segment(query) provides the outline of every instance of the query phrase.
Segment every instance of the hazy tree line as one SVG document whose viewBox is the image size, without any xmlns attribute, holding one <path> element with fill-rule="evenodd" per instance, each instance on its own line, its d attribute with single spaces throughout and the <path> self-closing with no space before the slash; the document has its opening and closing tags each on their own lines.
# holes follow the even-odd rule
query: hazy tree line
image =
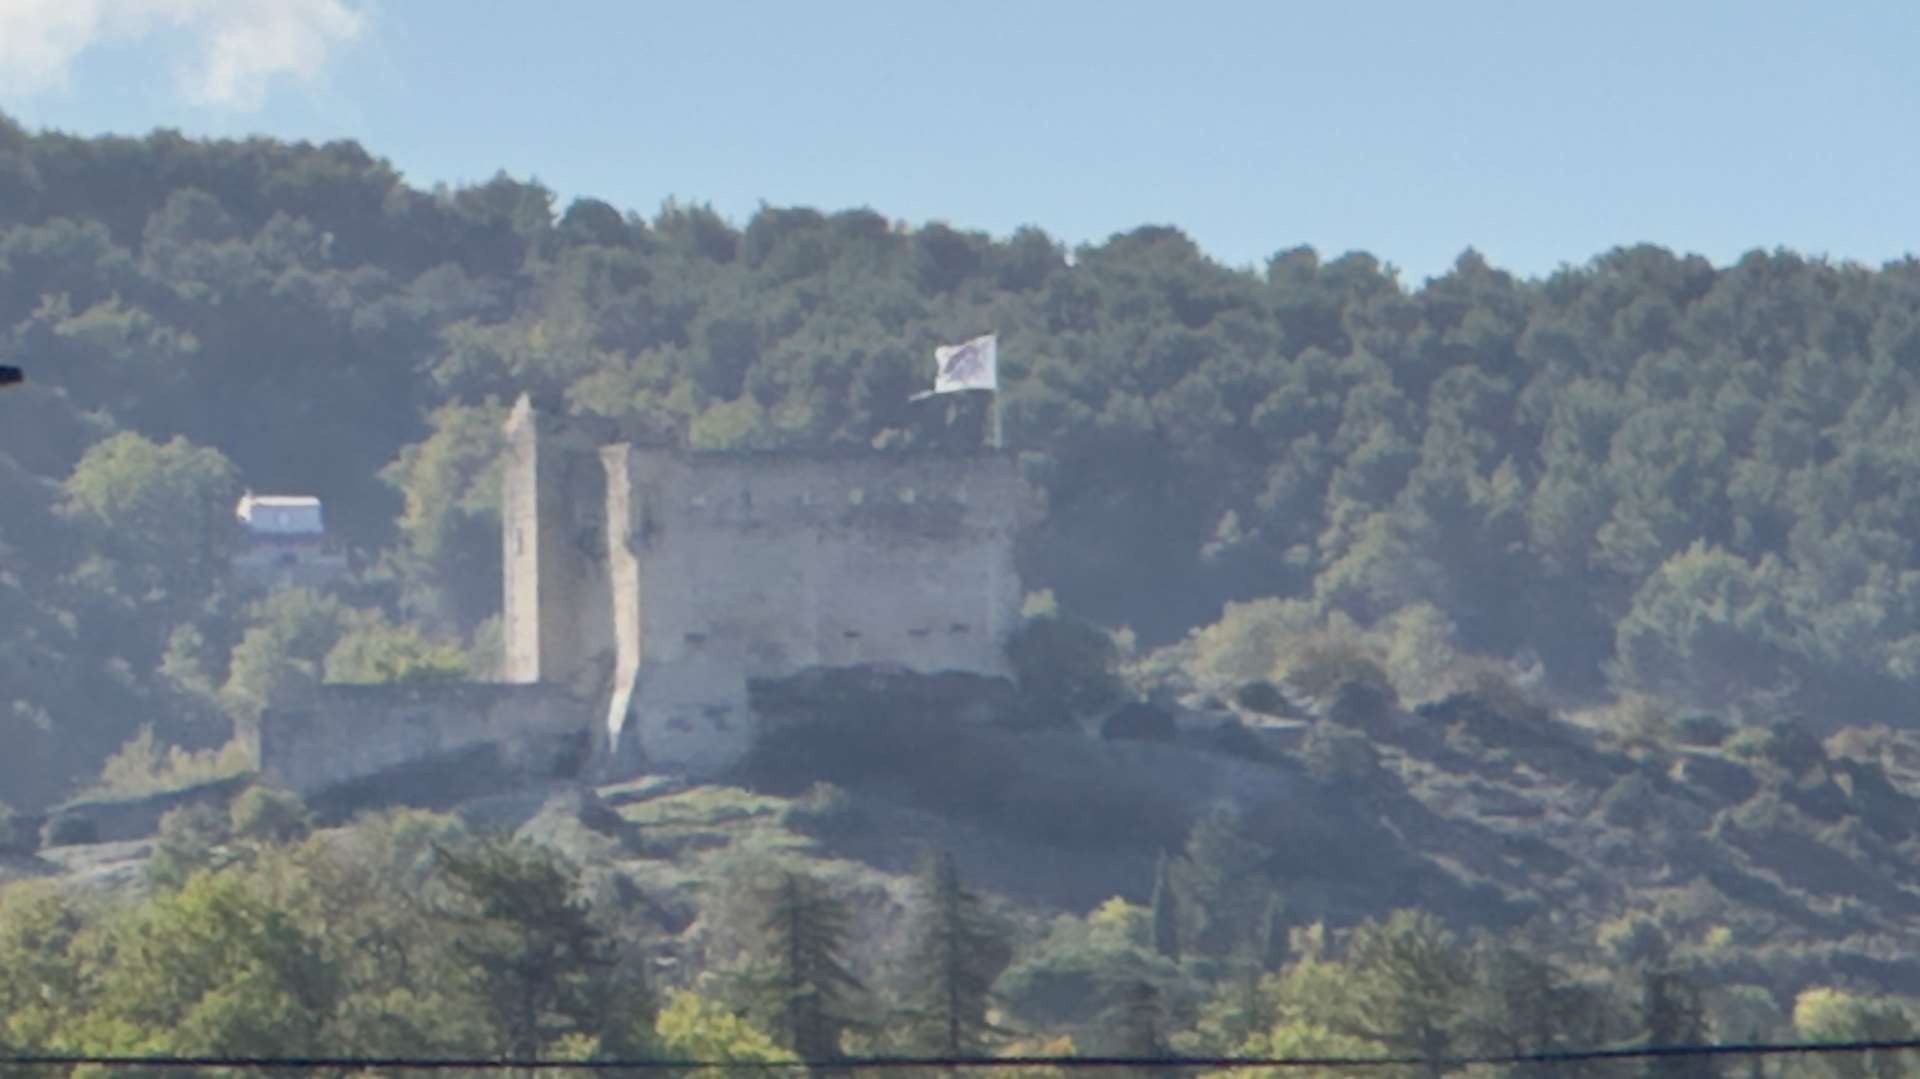
<svg viewBox="0 0 1920 1079">
<path fill-rule="evenodd" d="M 1617 922 L 1584 942 L 1546 926 L 1502 938 L 1457 935 L 1426 914 L 1407 910 L 1336 933 L 1318 924 L 1288 924 L 1283 895 L 1232 896 L 1244 869 L 1222 837 L 1197 834 L 1163 869 L 1151 908 L 1114 899 L 1085 914 L 1038 920 L 977 895 L 945 856 L 927 856 L 896 909 L 861 909 L 832 878 L 762 854 L 711 880 L 700 903 L 698 949 L 662 966 L 655 925 L 607 879 L 534 842 L 471 833 L 452 819 L 414 811 L 363 818 L 350 828 L 313 833 L 298 801 L 256 788 L 225 814 L 185 809 L 168 817 L 144 886 L 105 894 L 39 881 L 0 889 L 0 1042 L 11 1051 L 90 1054 L 823 1061 L 874 1055 L 951 1059 L 987 1056 L 1450 1057 L 1761 1039 L 1898 1039 L 1916 1036 L 1912 1003 L 1812 987 L 1782 1009 L 1764 989 L 1710 982 L 1645 922 Z M 1693 1059 L 1567 1063 L 1554 1074 L 1857 1076 L 1903 1074 L 1899 1056 L 1884 1054 L 1754 1065 Z M 1439 1064 L 1402 1070 L 1404 1075 L 1538 1075 L 1537 1065 L 1467 1069 Z M 875 918 L 903 923 L 894 934 L 874 933 Z"/>
</svg>

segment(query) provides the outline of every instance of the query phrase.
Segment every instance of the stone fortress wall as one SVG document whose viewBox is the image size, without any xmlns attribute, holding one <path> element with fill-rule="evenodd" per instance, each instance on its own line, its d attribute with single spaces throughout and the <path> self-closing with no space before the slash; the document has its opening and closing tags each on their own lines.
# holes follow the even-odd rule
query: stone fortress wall
<svg viewBox="0 0 1920 1079">
<path fill-rule="evenodd" d="M 588 737 L 594 771 L 604 776 L 651 770 L 710 775 L 736 762 L 752 745 L 759 725 L 749 705 L 748 680 L 776 679 L 810 670 L 875 665 L 920 672 L 1006 673 L 1004 645 L 1018 622 L 1022 593 L 1013 555 L 1015 535 L 1038 509 L 1012 455 L 1001 453 L 690 453 L 621 444 L 612 432 L 542 414 L 523 396 L 508 421 L 502 484 L 503 683 L 322 687 L 307 699 L 269 710 L 261 722 L 257 757 L 264 777 L 304 795 L 483 746 L 537 757 L 568 737 Z"/>
<path fill-rule="evenodd" d="M 509 683 L 570 682 L 590 676 L 590 658 L 611 652 L 613 623 L 606 551 L 606 512 L 609 490 L 594 430 L 583 424 L 569 424 L 534 409 L 523 395 L 504 427 L 507 441 L 502 476 L 503 610 L 503 680 Z"/>
<path fill-rule="evenodd" d="M 751 744 L 755 723 L 747 708 L 747 680 L 782 677 L 810 669 L 882 664 L 924 672 L 1006 673 L 1005 640 L 1016 626 L 1023 595 L 1013 557 L 1015 535 L 1031 508 L 1014 459 L 1006 454 L 680 454 L 615 445 L 601 455 L 610 493 L 607 520 L 614 607 L 613 692 L 608 711 L 608 746 L 616 757 L 700 774 L 726 766 Z"/>
<path fill-rule="evenodd" d="M 748 705 L 747 682 L 824 667 L 884 664 L 925 672 L 1005 673 L 1004 644 L 1017 622 L 1022 595 L 1013 556 L 1015 535 L 1037 508 L 1011 454 L 992 452 L 704 453 L 641 447 L 542 413 L 522 397 L 509 419 L 502 520 L 505 568 L 504 627 L 507 681 L 556 683 L 602 697 L 604 763 L 617 772 L 650 768 L 710 774 L 737 760 L 753 742 L 756 723 Z"/>
<path fill-rule="evenodd" d="M 548 754 L 582 732 L 587 705 L 556 686 L 539 684 L 422 683 L 398 685 L 323 685 L 296 704 L 269 709 L 263 716 L 257 732 L 261 779 L 304 796 L 406 766 L 485 746 L 498 747 L 508 759 L 524 758 L 532 765 L 533 754 Z"/>
</svg>

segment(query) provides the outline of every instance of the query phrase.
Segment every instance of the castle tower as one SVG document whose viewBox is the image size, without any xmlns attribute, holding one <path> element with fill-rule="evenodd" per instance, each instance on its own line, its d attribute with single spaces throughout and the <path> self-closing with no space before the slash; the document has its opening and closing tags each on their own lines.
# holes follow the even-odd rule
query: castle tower
<svg viewBox="0 0 1920 1079">
<path fill-rule="evenodd" d="M 558 683 L 587 694 L 600 691 L 613 650 L 612 616 L 607 575 L 605 513 L 606 481 L 593 435 L 537 409 L 524 393 L 515 405 L 505 426 L 507 448 L 503 470 L 502 504 L 504 589 L 503 603 L 504 677 L 509 683 Z"/>
</svg>

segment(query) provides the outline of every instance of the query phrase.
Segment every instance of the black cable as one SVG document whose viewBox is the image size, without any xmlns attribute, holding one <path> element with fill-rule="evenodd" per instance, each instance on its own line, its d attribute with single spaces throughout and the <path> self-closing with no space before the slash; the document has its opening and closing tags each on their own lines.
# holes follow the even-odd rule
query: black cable
<svg viewBox="0 0 1920 1079">
<path fill-rule="evenodd" d="M 1755 1043 L 1586 1049 L 1428 1058 L 1408 1055 L 1380 1057 L 1223 1057 L 1015 1056 L 984 1058 L 879 1056 L 817 1061 L 635 1060 L 575 1061 L 548 1059 L 370 1057 L 121 1056 L 89 1054 L 0 1054 L 0 1066 L 45 1067 L 209 1068 L 387 1070 L 640 1070 L 644 1071 L 734 1069 L 759 1070 L 813 1069 L 840 1070 L 1055 1067 L 1063 1070 L 1132 1067 L 1226 1070 L 1253 1068 L 1338 1068 L 1361 1069 L 1436 1065 L 1447 1068 L 1487 1065 L 1547 1064 L 1674 1057 L 1712 1057 L 1849 1054 L 1920 1051 L 1920 1039 L 1835 1042 Z"/>
</svg>

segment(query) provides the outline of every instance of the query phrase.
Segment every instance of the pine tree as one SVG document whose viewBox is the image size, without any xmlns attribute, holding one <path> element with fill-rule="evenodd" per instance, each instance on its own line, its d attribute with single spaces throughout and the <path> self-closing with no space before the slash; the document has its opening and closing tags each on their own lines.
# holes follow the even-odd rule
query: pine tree
<svg viewBox="0 0 1920 1079">
<path fill-rule="evenodd" d="M 1620 1029 L 1620 1020 L 1607 995 L 1592 986 L 1577 983 L 1552 955 L 1542 930 L 1534 929 L 1502 942 L 1483 941 L 1476 958 L 1478 984 L 1463 1008 L 1468 1048 L 1496 1055 L 1584 1048 L 1609 1042 Z M 1607 1062 L 1573 1062 L 1560 1065 L 1557 1070 L 1568 1076 L 1617 1074 L 1617 1065 Z M 1526 1074 L 1527 1068 L 1517 1068 L 1512 1074 Z"/>
<path fill-rule="evenodd" d="M 1134 979 L 1121 983 L 1116 989 L 1107 1020 L 1113 1055 L 1143 1062 L 1167 1059 L 1172 1055 L 1168 1034 L 1169 1023 L 1163 994 L 1157 986 L 1143 979 Z M 1172 1067 L 1143 1065 L 1131 1073 L 1141 1079 L 1168 1079 L 1177 1073 Z"/>
<path fill-rule="evenodd" d="M 756 980 L 771 1016 L 770 1027 L 783 1044 L 804 1061 L 825 1061 L 839 1057 L 841 1033 L 853 1024 L 855 998 L 864 989 L 843 960 L 852 922 L 847 908 L 812 877 L 783 871 L 761 897 L 765 912 L 761 924 L 764 973 Z"/>
<path fill-rule="evenodd" d="M 1278 972 L 1285 964 L 1289 954 L 1289 924 L 1286 915 L 1286 903 L 1282 896 L 1276 893 L 1270 896 L 1259 943 L 1262 969 L 1271 972 Z"/>
<path fill-rule="evenodd" d="M 1157 863 L 1155 881 L 1151 902 L 1152 943 L 1156 952 L 1178 963 L 1180 953 L 1178 938 L 1179 908 L 1172 881 L 1169 858 L 1163 850 Z"/>
<path fill-rule="evenodd" d="M 911 981 L 909 988 L 909 1031 L 918 1049 L 945 1057 L 968 1057 L 984 1054 L 991 1032 L 987 1017 L 992 985 L 1011 960 L 1012 950 L 1004 928 L 985 910 L 980 898 L 963 886 L 950 854 L 930 855 L 921 869 L 913 930 L 908 955 Z"/>
<path fill-rule="evenodd" d="M 502 1054 L 521 1059 L 537 1058 L 558 1039 L 571 1035 L 599 1039 L 602 1046 L 616 1047 L 636 1024 L 650 1028 L 651 1003 L 638 965 L 621 963 L 615 943 L 594 923 L 589 906 L 578 895 L 578 877 L 571 866 L 550 850 L 515 839 L 488 839 L 461 848 L 437 848 L 441 871 L 461 902 L 445 914 L 462 928 L 453 945 L 472 973 L 474 992 L 499 1039 Z"/>
<path fill-rule="evenodd" d="M 1709 1043 L 1707 1020 L 1699 986 L 1690 978 L 1664 960 L 1648 964 L 1641 976 L 1641 1019 L 1646 1032 L 1646 1044 L 1655 1047 L 1701 1045 Z M 1708 1057 L 1650 1057 L 1643 1074 L 1650 1079 L 1667 1079 L 1685 1076 L 1691 1079 L 1710 1078 L 1719 1074 L 1718 1062 Z"/>
<path fill-rule="evenodd" d="M 1223 811 L 1210 814 L 1193 824 L 1183 855 L 1169 867 L 1180 901 L 1180 915 L 1188 932 L 1181 937 L 1189 952 L 1225 957 L 1258 933 L 1268 890 L 1263 867 L 1271 852 L 1248 836 L 1239 818 Z"/>
</svg>

